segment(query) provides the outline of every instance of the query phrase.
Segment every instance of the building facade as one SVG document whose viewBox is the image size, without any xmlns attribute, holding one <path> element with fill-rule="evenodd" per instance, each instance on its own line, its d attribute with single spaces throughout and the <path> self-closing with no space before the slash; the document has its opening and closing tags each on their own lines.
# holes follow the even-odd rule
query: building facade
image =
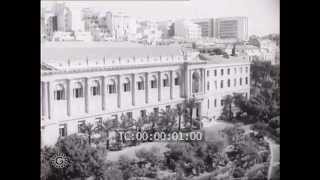
<svg viewBox="0 0 320 180">
<path fill-rule="evenodd" d="M 194 23 L 199 25 L 201 29 L 201 36 L 204 37 L 209 37 L 211 38 L 216 36 L 215 33 L 215 25 L 214 21 L 215 22 L 213 18 L 207 18 L 203 19 L 197 19 L 193 20 Z"/>
<path fill-rule="evenodd" d="M 190 98 L 195 97 L 198 106 L 193 110 L 198 117 L 205 116 L 214 119 L 220 115 L 223 105 L 222 99 L 228 94 L 241 93 L 248 97 L 250 96 L 250 63 L 246 57 L 231 57 L 227 59 L 219 56 L 206 60 L 200 60 L 198 52 L 183 50 L 177 46 L 137 46 L 127 47 L 101 46 L 92 48 L 70 47 L 42 47 L 41 88 L 41 132 L 42 144 L 51 145 L 55 143 L 59 136 L 64 136 L 78 132 L 80 124 L 84 122 L 96 123 L 110 119 L 120 119 L 123 114 L 136 119 L 152 112 L 158 112 L 166 108 L 172 108 Z"/>
<path fill-rule="evenodd" d="M 113 39 L 122 41 L 125 40 L 129 40 L 136 32 L 136 30 L 135 19 L 128 16 L 120 12 L 116 13 L 108 11 L 103 16 L 99 18 L 99 26 L 103 32 L 109 33 L 112 37 Z"/>
<path fill-rule="evenodd" d="M 196 40 L 201 38 L 201 27 L 197 24 L 193 23 L 192 21 L 186 20 L 176 20 L 174 24 L 174 35 L 177 37 L 189 40 Z"/>
<path fill-rule="evenodd" d="M 216 37 L 220 39 L 236 39 L 241 41 L 245 41 L 248 40 L 248 18 L 246 17 L 229 17 L 225 18 L 219 18 L 215 19 L 215 29 Z"/>
</svg>

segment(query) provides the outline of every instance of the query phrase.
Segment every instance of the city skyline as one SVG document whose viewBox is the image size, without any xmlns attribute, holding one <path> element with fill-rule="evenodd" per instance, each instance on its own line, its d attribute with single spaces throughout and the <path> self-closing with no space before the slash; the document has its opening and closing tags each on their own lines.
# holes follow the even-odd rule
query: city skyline
<svg viewBox="0 0 320 180">
<path fill-rule="evenodd" d="M 58 2 L 64 2 L 71 9 L 74 23 L 72 28 L 77 29 L 77 21 L 80 21 L 80 10 L 83 8 L 92 8 L 98 11 L 119 11 L 124 12 L 133 17 L 141 19 L 158 20 L 179 19 L 184 18 L 188 19 L 205 18 L 214 18 L 238 16 L 244 16 L 248 17 L 248 31 L 249 35 L 257 35 L 261 36 L 274 33 L 279 34 L 280 30 L 279 23 L 280 19 L 279 14 L 279 0 L 227 0 L 223 1 L 219 0 L 192 0 L 188 1 L 179 1 L 171 2 L 165 1 L 151 2 L 139 1 L 141 2 L 123 1 L 117 2 L 97 1 L 93 2 L 83 1 L 55 1 Z M 41 2 L 44 8 L 50 6 L 53 2 Z M 143 7 L 144 11 L 140 11 Z M 228 8 L 228 12 L 224 10 Z"/>
</svg>

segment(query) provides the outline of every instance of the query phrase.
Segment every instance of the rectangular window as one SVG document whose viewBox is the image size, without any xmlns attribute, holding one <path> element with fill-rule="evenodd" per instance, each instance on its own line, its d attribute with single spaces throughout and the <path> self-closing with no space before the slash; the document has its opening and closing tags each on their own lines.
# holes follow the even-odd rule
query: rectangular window
<svg viewBox="0 0 320 180">
<path fill-rule="evenodd" d="M 240 78 L 240 80 L 239 85 L 242 86 L 242 78 Z"/>
<path fill-rule="evenodd" d="M 208 69 L 207 73 L 207 77 L 211 76 L 210 75 L 210 71 Z"/>
<path fill-rule="evenodd" d="M 179 78 L 177 76 L 174 80 L 175 87 L 176 86 L 180 85 L 179 84 Z"/>
<path fill-rule="evenodd" d="M 214 76 L 217 76 L 217 70 L 214 70 Z"/>
<path fill-rule="evenodd" d="M 240 74 L 242 74 L 243 70 L 242 66 L 241 68 L 240 66 Z"/>
<path fill-rule="evenodd" d="M 237 68 L 234 68 L 234 74 L 237 74 Z"/>
<path fill-rule="evenodd" d="M 227 84 L 229 88 L 231 85 L 230 79 L 228 79 Z"/>
<path fill-rule="evenodd" d="M 59 126 L 59 135 L 60 137 L 64 137 L 67 136 L 67 124 L 62 124 L 60 125 Z"/>
<path fill-rule="evenodd" d="M 221 76 L 225 75 L 224 74 L 224 69 L 221 69 Z"/>
<path fill-rule="evenodd" d="M 84 133 L 83 128 L 84 124 L 85 126 L 85 122 L 83 119 L 82 121 L 78 121 L 78 133 Z"/>
<path fill-rule="evenodd" d="M 207 89 L 209 92 L 210 88 L 210 82 L 207 82 Z"/>
<path fill-rule="evenodd" d="M 230 69 L 227 69 L 227 74 L 230 75 Z"/>
<path fill-rule="evenodd" d="M 246 77 L 245 80 L 245 84 L 248 85 L 248 77 Z"/>
<path fill-rule="evenodd" d="M 132 112 L 127 112 L 126 115 L 129 119 L 132 119 Z"/>
<path fill-rule="evenodd" d="M 163 79 L 163 87 L 169 87 L 169 80 L 167 79 Z"/>
<path fill-rule="evenodd" d="M 220 103 L 221 106 L 225 105 L 224 104 L 224 100 L 221 100 Z"/>
<path fill-rule="evenodd" d="M 144 83 L 141 81 L 140 80 L 137 84 L 138 88 L 138 90 L 144 90 Z"/>
<path fill-rule="evenodd" d="M 95 119 L 95 122 L 97 127 L 102 125 L 102 117 L 99 117 Z"/>
<path fill-rule="evenodd" d="M 167 112 L 168 111 L 169 111 L 171 107 L 169 106 L 171 105 L 168 105 L 165 107 Z"/>
<path fill-rule="evenodd" d="M 128 83 L 124 83 L 124 92 L 129 92 L 130 90 L 130 84 Z"/>
<path fill-rule="evenodd" d="M 207 105 L 208 109 L 210 109 L 210 100 L 208 98 Z"/>
<path fill-rule="evenodd" d="M 116 92 L 116 86 L 114 85 L 108 85 L 108 90 L 109 94 L 115 94 Z"/>
<path fill-rule="evenodd" d="M 218 100 L 214 99 L 214 107 L 217 107 L 217 101 Z"/>
<path fill-rule="evenodd" d="M 151 80 L 151 88 L 157 88 L 157 84 L 156 80 Z"/>
<path fill-rule="evenodd" d="M 221 90 L 223 88 L 223 84 L 224 84 L 223 80 L 221 80 L 220 86 Z"/>
<path fill-rule="evenodd" d="M 98 86 L 94 86 L 92 87 L 91 88 L 92 96 L 96 96 L 100 95 L 100 91 Z"/>
<path fill-rule="evenodd" d="M 75 98 L 79 98 L 83 97 L 83 89 L 81 88 L 75 88 L 73 92 Z"/>
<path fill-rule="evenodd" d="M 54 99 L 57 100 L 64 100 L 65 98 L 64 91 L 62 90 L 56 90 L 54 93 Z"/>
<path fill-rule="evenodd" d="M 140 113 L 140 117 L 143 117 L 141 118 L 146 117 L 146 110 L 141 110 Z"/>
<path fill-rule="evenodd" d="M 159 113 L 159 108 L 153 108 L 154 114 L 157 116 Z"/>
<path fill-rule="evenodd" d="M 245 70 L 246 73 L 248 73 L 248 67 L 246 67 Z"/>
<path fill-rule="evenodd" d="M 234 79 L 234 87 L 236 87 L 237 81 L 238 80 Z"/>
<path fill-rule="evenodd" d="M 213 82 L 215 83 L 215 88 L 217 91 L 217 81 Z"/>
</svg>

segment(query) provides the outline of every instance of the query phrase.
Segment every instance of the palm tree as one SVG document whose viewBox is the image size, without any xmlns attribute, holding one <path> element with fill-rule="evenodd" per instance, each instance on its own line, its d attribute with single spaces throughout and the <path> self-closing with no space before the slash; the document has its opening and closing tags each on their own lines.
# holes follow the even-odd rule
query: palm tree
<svg viewBox="0 0 320 180">
<path fill-rule="evenodd" d="M 179 119 L 178 124 L 178 129 L 180 132 L 181 128 L 181 118 L 184 112 L 183 105 L 182 104 L 178 104 L 177 107 L 176 112 L 178 116 Z"/>
<path fill-rule="evenodd" d="M 192 130 L 194 122 L 192 121 L 194 121 L 193 116 L 193 109 L 198 106 L 197 105 L 195 98 L 194 97 L 190 99 L 185 101 L 186 112 L 189 112 L 189 114 L 187 115 L 185 120 L 190 121 L 190 129 Z"/>
<path fill-rule="evenodd" d="M 80 128 L 81 132 L 87 135 L 88 137 L 88 141 L 89 145 L 91 145 L 92 137 L 92 136 L 96 131 L 96 127 L 93 127 L 95 126 L 91 123 L 85 123 L 81 125 Z"/>
<path fill-rule="evenodd" d="M 122 114 L 120 118 L 121 120 L 121 124 L 120 122 L 119 126 L 125 133 L 127 131 L 135 125 L 134 122 L 135 121 L 131 118 L 123 114 Z M 124 144 L 126 142 L 124 137 L 124 133 L 121 135 L 123 135 L 122 140 Z"/>
<path fill-rule="evenodd" d="M 153 112 L 151 112 L 148 117 L 147 119 L 147 123 L 151 123 L 151 131 L 154 132 L 157 126 L 157 124 L 159 121 L 159 115 Z"/>
<path fill-rule="evenodd" d="M 167 132 L 171 132 L 173 128 L 176 124 L 176 118 L 177 114 L 175 110 L 173 109 L 165 109 L 167 110 L 162 110 L 160 114 L 159 120 L 157 124 L 159 128 L 163 130 L 163 129 Z"/>
<path fill-rule="evenodd" d="M 106 149 L 109 149 L 110 143 L 109 136 L 109 132 L 115 128 L 116 128 L 117 125 L 116 124 L 114 120 L 107 120 L 102 123 L 98 125 L 98 130 L 102 135 L 102 137 L 105 137 L 106 141 Z"/>
</svg>

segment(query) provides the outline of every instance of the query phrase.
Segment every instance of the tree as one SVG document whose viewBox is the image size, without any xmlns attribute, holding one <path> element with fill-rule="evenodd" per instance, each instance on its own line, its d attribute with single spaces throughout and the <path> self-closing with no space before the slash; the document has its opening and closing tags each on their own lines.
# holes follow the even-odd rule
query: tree
<svg viewBox="0 0 320 180">
<path fill-rule="evenodd" d="M 92 136 L 97 130 L 95 126 L 91 123 L 85 123 L 81 125 L 80 128 L 81 132 L 87 135 L 88 139 L 88 142 L 90 146 L 92 141 Z"/>
<path fill-rule="evenodd" d="M 229 95 L 227 95 L 223 100 L 223 109 L 221 114 L 219 118 L 220 120 L 229 121 L 227 122 L 232 122 L 233 120 L 232 103 L 233 105 L 233 96 Z"/>
<path fill-rule="evenodd" d="M 46 147 L 41 148 L 40 160 L 41 164 L 41 180 L 46 180 L 50 178 L 53 178 L 54 175 L 52 171 L 52 168 L 50 164 L 50 158 L 57 153 L 59 153 L 56 151 L 58 150 L 53 147 L 49 147 L 45 146 Z"/>
<path fill-rule="evenodd" d="M 184 109 L 182 104 L 178 104 L 177 107 L 176 112 L 178 116 L 179 120 L 178 118 L 178 129 L 180 132 L 181 128 L 181 119 L 184 112 Z"/>
<path fill-rule="evenodd" d="M 110 147 L 110 142 L 109 135 L 110 131 L 111 131 L 116 128 L 118 127 L 118 123 L 114 120 L 107 120 L 98 125 L 98 131 L 100 132 L 101 136 L 101 137 L 105 138 L 106 142 L 106 149 L 109 149 Z"/>
<path fill-rule="evenodd" d="M 190 130 L 194 129 L 193 128 L 194 123 L 195 119 L 193 117 L 193 111 L 195 107 L 196 109 L 197 105 L 195 98 L 190 98 L 192 99 L 189 99 L 184 102 L 184 106 L 186 107 L 185 112 L 186 113 L 185 116 L 185 122 L 190 123 Z"/>
<path fill-rule="evenodd" d="M 260 48 L 261 44 L 260 46 L 260 42 L 257 36 L 253 35 L 249 37 L 249 44 L 257 47 Z"/>
<path fill-rule="evenodd" d="M 65 154 L 70 160 L 70 162 L 66 168 L 59 169 L 55 169 L 56 173 L 60 171 L 62 175 L 61 179 L 68 179 L 79 178 L 84 179 L 93 176 L 97 178 L 101 178 L 103 174 L 104 158 L 101 153 L 94 148 L 95 147 L 90 146 L 87 139 L 83 137 L 76 134 L 73 134 L 66 137 L 58 139 L 58 141 L 55 146 L 58 150 L 58 152 Z"/>
<path fill-rule="evenodd" d="M 176 118 L 177 114 L 175 110 L 170 108 L 169 109 L 163 110 L 160 112 L 159 123 L 158 121 L 157 125 L 160 129 L 165 131 L 167 132 L 171 132 L 176 124 Z"/>
</svg>

